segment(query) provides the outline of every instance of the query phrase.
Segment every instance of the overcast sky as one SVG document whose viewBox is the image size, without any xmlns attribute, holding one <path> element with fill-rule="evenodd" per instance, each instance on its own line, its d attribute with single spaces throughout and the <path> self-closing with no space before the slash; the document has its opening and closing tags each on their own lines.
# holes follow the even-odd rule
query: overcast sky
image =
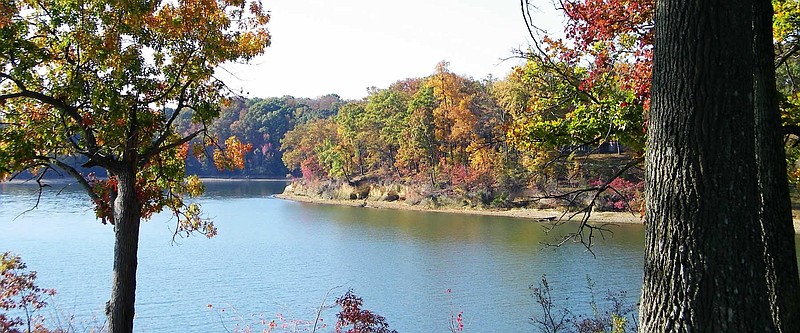
<svg viewBox="0 0 800 333">
<path fill-rule="evenodd" d="M 504 77 L 519 60 L 500 60 L 512 56 L 512 49 L 528 46 L 528 39 L 518 0 L 408 0 L 402 1 L 369 0 L 263 0 L 263 5 L 271 11 L 272 18 L 268 26 L 273 40 L 265 55 L 254 60 L 251 65 L 228 65 L 224 67 L 230 74 L 219 74 L 232 87 L 241 88 L 251 97 L 268 97 L 290 95 L 297 97 L 315 97 L 333 92 L 347 99 L 358 99 L 366 96 L 368 86 L 383 88 L 400 79 L 430 75 L 439 61 L 447 59 L 453 72 L 479 79 L 491 74 L 499 78 Z M 543 25 L 557 25 L 562 21 L 552 13 L 548 15 L 539 14 Z M 541 7 L 552 8 L 551 0 L 541 0 Z"/>
</svg>

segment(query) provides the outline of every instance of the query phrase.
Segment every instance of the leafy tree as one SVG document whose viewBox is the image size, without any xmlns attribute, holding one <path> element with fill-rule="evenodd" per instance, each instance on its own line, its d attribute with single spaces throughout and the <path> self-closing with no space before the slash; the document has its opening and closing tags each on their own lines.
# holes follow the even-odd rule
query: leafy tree
<svg viewBox="0 0 800 333">
<path fill-rule="evenodd" d="M 184 161 L 189 150 L 188 143 L 195 138 L 212 139 L 205 127 L 220 113 L 220 106 L 229 94 L 224 84 L 214 77 L 215 67 L 230 61 L 246 61 L 262 53 L 271 39 L 265 27 L 270 17 L 259 3 L 244 0 L 136 1 L 109 1 L 20 0 L 4 3 L 0 24 L 0 163 L 2 178 L 8 178 L 25 169 L 42 175 L 47 169 L 59 170 L 76 179 L 95 203 L 98 217 L 114 225 L 115 237 L 112 296 L 106 307 L 109 332 L 132 332 L 133 326 L 138 244 L 140 221 L 163 209 L 169 209 L 176 217 L 176 233 L 200 232 L 212 237 L 217 231 L 211 222 L 202 218 L 198 205 L 186 203 L 184 196 L 201 194 L 203 188 L 196 177 L 185 178 Z M 79 172 L 75 165 L 68 164 L 67 156 L 84 155 L 86 167 L 97 166 L 108 171 L 109 179 L 97 179 Z M 231 140 L 229 144 L 240 147 L 216 155 L 230 159 L 224 165 L 240 167 L 245 146 Z M 197 126 L 188 133 L 176 132 L 176 121 L 187 114 Z"/>
<path fill-rule="evenodd" d="M 255 147 L 254 152 L 247 155 L 246 169 L 242 171 L 251 174 L 258 174 L 284 177 L 288 171 L 281 162 L 280 141 L 286 132 L 294 127 L 294 109 L 291 104 L 291 97 L 282 98 L 254 99 L 247 100 L 246 107 L 241 111 L 237 120 L 230 125 L 232 133 Z"/>
<path fill-rule="evenodd" d="M 325 119 L 330 118 L 336 115 L 340 107 L 346 103 L 337 94 L 329 94 L 312 99 L 313 98 L 300 98 L 296 99 L 295 113 L 294 117 L 297 123 L 305 123 L 317 119 Z"/>
<path fill-rule="evenodd" d="M 438 150 L 439 144 L 435 134 L 435 127 L 433 111 L 437 105 L 432 87 L 423 85 L 412 97 L 408 104 L 409 114 L 407 127 L 403 131 L 403 135 L 406 139 L 401 142 L 398 151 L 397 164 L 402 167 L 412 170 L 417 173 L 427 171 L 432 186 L 435 185 L 436 174 L 437 172 L 439 155 Z"/>
<path fill-rule="evenodd" d="M 787 167 L 791 183 L 796 185 L 800 183 L 800 168 L 798 164 L 800 157 L 800 111 L 800 83 L 797 79 L 800 74 L 800 36 L 800 1 L 794 0 L 774 0 L 773 32 L 776 57 L 775 63 L 776 69 L 776 81 L 780 96 L 780 107 L 785 133 L 790 134 L 786 141 L 787 147 Z"/>
<path fill-rule="evenodd" d="M 365 106 L 366 119 L 362 131 L 374 137 L 375 141 L 371 164 L 382 169 L 380 174 L 389 174 L 389 170 L 393 170 L 400 177 L 399 171 L 395 165 L 397 151 L 403 139 L 402 132 L 408 121 L 408 100 L 410 96 L 405 92 L 388 89 L 374 91 L 367 98 L 367 102 Z"/>
<path fill-rule="evenodd" d="M 350 166 L 346 161 L 338 160 L 343 158 L 341 154 L 329 154 L 323 158 L 319 155 L 341 145 L 341 139 L 338 133 L 337 123 L 330 119 L 317 119 L 303 124 L 297 125 L 293 130 L 289 131 L 281 141 L 283 152 L 283 161 L 290 170 L 300 170 L 304 179 L 309 180 L 325 179 L 332 175 L 343 176 L 349 174 Z"/>
<path fill-rule="evenodd" d="M 644 280 L 640 311 L 642 332 L 702 331 L 794 332 L 800 313 L 800 289 L 782 144 L 773 58 L 772 7 L 768 0 L 685 1 L 663 0 L 657 7 L 653 75 L 653 99 L 648 128 L 647 175 L 647 217 Z"/>
<path fill-rule="evenodd" d="M 364 175 L 367 168 L 368 148 L 371 145 L 370 140 L 374 138 L 374 133 L 367 132 L 363 127 L 366 112 L 364 102 L 350 102 L 341 107 L 336 117 L 339 132 L 345 145 L 349 146 L 351 153 L 352 151 L 354 161 L 360 175 Z"/>
<path fill-rule="evenodd" d="M 436 107 L 433 111 L 436 137 L 441 146 L 442 157 L 449 159 L 450 165 L 464 165 L 468 163 L 466 148 L 474 139 L 474 131 L 477 121 L 473 108 L 474 88 L 468 79 L 450 72 L 448 62 L 444 61 L 437 64 L 434 74 L 426 79 L 426 84 L 432 87 L 437 102 Z"/>
</svg>

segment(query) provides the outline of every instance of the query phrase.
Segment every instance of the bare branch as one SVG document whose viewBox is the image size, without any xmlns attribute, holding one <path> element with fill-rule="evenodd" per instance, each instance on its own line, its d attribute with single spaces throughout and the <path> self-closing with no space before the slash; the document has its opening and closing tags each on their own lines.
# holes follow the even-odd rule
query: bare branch
<svg viewBox="0 0 800 333">
<path fill-rule="evenodd" d="M 186 95 L 188 88 L 193 82 L 191 80 L 182 86 L 178 101 L 178 105 L 164 126 L 158 138 L 153 143 L 149 149 L 142 155 L 145 156 L 143 160 L 147 160 L 151 157 L 159 153 L 159 148 L 167 138 L 169 136 L 171 129 L 173 123 L 184 109 L 190 109 L 191 107 L 185 104 L 186 99 Z"/>
<path fill-rule="evenodd" d="M 165 98 L 180 84 L 180 79 L 183 75 L 189 63 L 189 59 L 186 59 L 181 66 L 176 76 L 176 78 L 173 82 L 163 93 L 152 98 L 151 99 L 142 101 L 141 104 L 146 105 L 159 101 Z M 181 94 L 182 96 L 186 89 L 186 88 L 191 81 L 183 86 Z"/>
<path fill-rule="evenodd" d="M 101 199 L 93 190 L 91 185 L 82 174 L 78 172 L 75 168 L 61 161 L 56 159 L 52 159 L 51 162 L 52 163 L 72 176 L 82 187 L 89 196 L 94 202 L 100 201 Z"/>
<path fill-rule="evenodd" d="M 92 187 L 83 175 L 73 167 L 54 157 L 42 156 L 36 156 L 33 158 L 35 163 L 23 168 L 27 170 L 38 166 L 42 166 L 46 168 L 44 172 L 40 173 L 36 180 L 39 184 L 47 169 L 57 171 L 51 166 L 55 166 L 64 171 L 77 181 L 93 201 L 97 201 L 101 199 L 92 189 Z"/>
<path fill-rule="evenodd" d="M 796 54 L 800 51 L 800 43 L 794 43 L 790 49 L 785 52 L 784 52 L 778 56 L 778 57 L 775 61 L 775 65 L 773 66 L 777 69 L 778 68 L 787 62 L 789 58 L 790 58 Z"/>
<path fill-rule="evenodd" d="M 530 53 L 519 51 L 521 56 L 528 59 L 535 57 L 547 65 L 550 70 L 572 86 L 581 94 L 588 98 L 594 103 L 598 105 L 604 105 L 599 98 L 583 89 L 579 89 L 581 83 L 575 82 L 574 78 L 564 71 L 559 68 L 558 64 L 549 56 L 544 48 L 539 41 L 536 33 L 534 33 L 534 28 L 539 32 L 545 31 L 535 26 L 530 11 L 531 5 L 529 0 L 520 0 L 520 4 L 522 13 L 529 35 L 532 39 L 533 45 L 538 55 L 534 55 Z"/>
<path fill-rule="evenodd" d="M 37 191 L 37 196 L 35 204 L 30 208 L 23 211 L 17 215 L 14 219 L 15 220 L 20 217 L 33 210 L 37 209 L 41 201 L 42 194 L 45 187 L 49 187 L 49 185 L 42 182 L 43 177 L 49 167 L 49 165 L 42 163 L 36 163 L 26 168 L 26 169 L 35 167 L 40 166 L 45 167 L 45 170 L 38 175 L 29 179 L 25 182 L 32 180 L 31 179 L 35 180 L 38 186 Z M 18 174 L 13 177 L 15 177 L 20 174 Z"/>
<path fill-rule="evenodd" d="M 576 231 L 564 235 L 559 242 L 547 245 L 559 247 L 569 241 L 577 241 L 584 245 L 587 251 L 595 255 L 592 249 L 594 234 L 597 230 L 604 239 L 606 232 L 614 233 L 606 227 L 614 224 L 604 223 L 598 226 L 594 225 L 590 223 L 590 217 L 600 195 L 605 191 L 610 189 L 621 196 L 625 201 L 629 211 L 633 215 L 635 215 L 630 206 L 629 202 L 625 199 L 623 195 L 610 185 L 614 180 L 620 177 L 630 169 L 644 161 L 644 157 L 639 157 L 632 160 L 619 170 L 611 177 L 602 184 L 598 186 L 574 190 L 560 195 L 549 196 L 546 198 L 569 199 L 567 207 L 572 207 L 581 195 L 590 192 L 595 192 L 588 204 L 581 209 L 570 214 L 568 210 L 565 210 L 552 227 L 546 229 L 546 232 L 550 232 L 558 226 L 570 221 L 578 215 L 583 214 Z"/>
</svg>

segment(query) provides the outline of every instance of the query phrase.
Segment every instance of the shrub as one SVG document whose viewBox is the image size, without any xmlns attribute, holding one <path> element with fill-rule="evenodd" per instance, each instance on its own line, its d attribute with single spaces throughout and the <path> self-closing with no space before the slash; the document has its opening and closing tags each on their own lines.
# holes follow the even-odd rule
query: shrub
<svg viewBox="0 0 800 333">
<path fill-rule="evenodd" d="M 390 328 L 384 317 L 370 311 L 362 309 L 363 301 L 360 297 L 356 296 L 351 289 L 342 296 L 336 300 L 336 304 L 342 308 L 337 315 L 338 320 L 336 326 L 336 333 L 398 333 Z"/>
<path fill-rule="evenodd" d="M 531 286 L 530 289 L 535 301 L 542 309 L 541 314 L 532 316 L 531 321 L 540 331 L 547 333 L 569 332 L 586 333 L 611 332 L 613 333 L 634 332 L 638 330 L 635 319 L 637 314 L 635 304 L 625 304 L 626 292 L 622 291 L 614 293 L 609 291 L 604 298 L 608 306 L 601 310 L 596 301 L 593 281 L 587 277 L 587 284 L 592 312 L 592 316 L 577 315 L 568 308 L 557 306 L 552 298 L 551 289 L 544 274 L 540 283 L 536 286 Z"/>
<path fill-rule="evenodd" d="M 597 207 L 603 211 L 622 211 L 629 210 L 638 211 L 641 207 L 643 200 L 642 195 L 644 186 L 644 182 L 633 182 L 617 177 L 609 184 L 609 188 L 604 191 L 598 198 Z M 603 185 L 604 181 L 598 179 L 590 182 L 591 186 L 599 187 Z"/>
<path fill-rule="evenodd" d="M 27 270 L 26 264 L 22 262 L 21 258 L 6 252 L 0 255 L 0 311 L 0 332 L 12 333 L 31 332 L 43 333 L 48 332 L 54 332 L 45 328 L 43 324 L 44 318 L 36 313 L 47 305 L 44 297 L 55 295 L 55 290 L 39 288 L 36 284 L 36 272 Z"/>
</svg>

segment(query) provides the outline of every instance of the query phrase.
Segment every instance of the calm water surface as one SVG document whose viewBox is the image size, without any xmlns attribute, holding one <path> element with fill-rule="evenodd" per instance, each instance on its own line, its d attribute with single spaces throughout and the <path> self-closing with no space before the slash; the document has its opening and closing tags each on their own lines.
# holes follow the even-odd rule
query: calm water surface
<svg viewBox="0 0 800 333">
<path fill-rule="evenodd" d="M 578 244 L 555 248 L 542 245 L 557 238 L 557 234 L 544 234 L 542 225 L 523 219 L 371 209 L 297 203 L 273 198 L 286 184 L 278 182 L 207 183 L 207 194 L 198 201 L 220 230 L 214 240 L 196 236 L 172 240 L 173 219 L 161 214 L 143 225 L 140 245 L 137 299 L 136 332 L 224 332 L 236 325 L 277 319 L 278 313 L 285 319 L 313 320 L 316 309 L 332 288 L 328 302 L 351 288 L 364 299 L 365 307 L 386 317 L 391 327 L 401 332 L 446 332 L 451 313 L 463 312 L 466 329 L 472 332 L 535 331 L 529 319 L 538 309 L 528 289 L 546 274 L 559 304 L 587 312 L 587 278 L 592 279 L 599 299 L 609 291 L 627 291 L 629 303 L 637 302 L 642 274 L 643 227 L 639 226 L 615 226 L 613 237 L 597 242 L 595 259 Z M 45 195 L 37 209 L 18 216 L 36 203 L 35 185 L 0 184 L 0 251 L 12 251 L 22 256 L 30 268 L 39 272 L 39 285 L 59 290 L 46 313 L 51 321 L 66 323 L 73 314 L 75 327 L 86 328 L 103 321 L 103 306 L 110 293 L 113 230 L 97 221 L 85 195 L 73 187 L 53 186 Z M 325 323 L 335 322 L 335 309 L 323 313 Z"/>
</svg>

